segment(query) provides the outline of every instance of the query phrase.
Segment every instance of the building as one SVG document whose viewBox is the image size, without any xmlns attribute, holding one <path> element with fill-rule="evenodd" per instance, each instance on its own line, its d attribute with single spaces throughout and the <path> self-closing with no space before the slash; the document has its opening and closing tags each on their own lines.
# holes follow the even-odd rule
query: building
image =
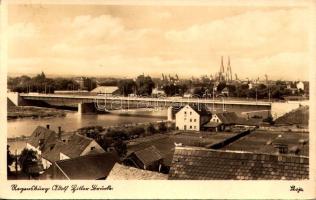
<svg viewBox="0 0 316 200">
<path fill-rule="evenodd" d="M 309 178 L 309 159 L 305 156 L 294 156 L 271 154 L 267 154 L 246 152 L 224 151 L 193 147 L 176 147 L 168 179 L 173 180 L 300 180 Z"/>
<path fill-rule="evenodd" d="M 91 91 L 91 93 L 100 94 L 108 96 L 111 96 L 117 94 L 119 89 L 117 86 L 99 86 L 97 87 Z"/>
<path fill-rule="evenodd" d="M 124 162 L 125 163 L 130 166 L 133 166 L 141 169 L 155 171 L 160 171 L 162 166 L 163 166 L 163 157 L 159 150 L 154 146 L 152 146 L 133 152 L 128 156 L 127 157 Z"/>
<path fill-rule="evenodd" d="M 221 94 L 227 97 L 229 97 L 229 91 L 228 87 L 225 87 L 221 92 Z"/>
<path fill-rule="evenodd" d="M 54 141 L 47 144 L 47 148 L 43 149 L 42 161 L 45 169 L 49 168 L 52 163 L 59 160 L 69 159 L 90 154 L 102 153 L 105 152 L 101 146 L 94 140 L 85 136 L 76 133 L 69 137 L 67 141 L 63 142 L 64 141 L 58 140 Z"/>
<path fill-rule="evenodd" d="M 108 175 L 112 169 L 115 163 L 119 162 L 119 157 L 115 151 L 109 152 L 97 154 L 87 155 L 65 160 L 55 161 L 50 168 L 45 171 L 40 177 L 40 179 L 66 180 L 96 180 L 105 179 Z"/>
<path fill-rule="evenodd" d="M 144 170 L 137 168 L 126 166 L 116 163 L 110 172 L 106 179 L 109 180 L 167 180 L 169 175 L 156 172 L 145 170 Z"/>
<path fill-rule="evenodd" d="M 215 131 L 224 131 L 231 130 L 231 127 L 234 125 L 239 124 L 241 120 L 237 115 L 236 113 L 232 112 L 224 112 L 220 113 L 214 113 L 213 112 L 212 117 L 209 122 L 209 123 L 206 124 L 205 127 L 214 127 L 215 129 Z"/>
<path fill-rule="evenodd" d="M 96 87 L 96 81 L 91 78 L 85 77 L 78 77 L 80 78 L 76 78 L 75 80 L 79 85 L 79 89 L 82 90 L 86 90 L 90 91 Z"/>
<path fill-rule="evenodd" d="M 56 140 L 57 138 L 57 133 L 49 129 L 49 125 L 47 125 L 47 127 L 38 126 L 33 132 L 31 136 L 29 138 L 26 143 L 26 148 L 29 149 L 36 151 L 39 154 L 37 155 L 41 155 L 46 143 L 52 142 Z"/>
<path fill-rule="evenodd" d="M 61 137 L 61 128 L 59 128 L 58 134 L 50 129 L 48 124 L 46 128 L 39 126 L 36 128 L 28 140 L 26 144 L 26 149 L 31 149 L 37 152 L 42 162 L 44 169 L 48 169 L 55 161 L 73 158 L 89 154 L 97 153 L 101 153 L 105 152 L 99 144 L 94 140 L 90 138 L 83 136 L 79 134 L 74 134 L 69 137 L 67 141 L 63 141 Z"/>
<path fill-rule="evenodd" d="M 152 91 L 152 96 L 157 97 L 161 97 L 166 96 L 165 92 L 162 90 L 158 88 L 154 88 Z"/>
<path fill-rule="evenodd" d="M 304 83 L 301 81 L 300 81 L 296 83 L 296 87 L 299 91 L 300 90 L 304 91 Z"/>
<path fill-rule="evenodd" d="M 208 111 L 204 106 L 195 106 L 187 105 L 183 107 L 175 114 L 176 116 L 176 129 L 179 130 L 185 130 L 200 131 L 203 125 L 209 121 L 211 115 Z"/>
</svg>

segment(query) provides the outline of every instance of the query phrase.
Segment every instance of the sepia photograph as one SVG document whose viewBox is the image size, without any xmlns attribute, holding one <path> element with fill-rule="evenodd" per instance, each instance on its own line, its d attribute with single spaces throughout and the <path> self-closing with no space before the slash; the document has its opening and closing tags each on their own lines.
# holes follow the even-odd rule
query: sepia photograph
<svg viewBox="0 0 316 200">
<path fill-rule="evenodd" d="M 6 102 L 1 102 L 1 106 L 6 108 L 6 132 L 4 143 L 6 147 L 6 180 L 12 183 L 22 180 L 33 184 L 45 181 L 78 181 L 83 180 L 100 182 L 143 180 L 174 182 L 174 180 L 203 181 L 283 181 L 306 181 L 311 180 L 310 151 L 312 145 L 310 111 L 313 79 L 311 75 L 315 58 L 312 47 L 315 31 L 312 27 L 314 1 L 303 1 L 299 4 L 287 1 L 280 1 L 276 4 L 254 3 L 247 1 L 237 5 L 235 1 L 211 2 L 204 4 L 169 1 L 158 2 L 146 1 L 124 3 L 120 1 L 98 3 L 36 2 L 13 1 L 6 4 L 6 70 L 3 95 L 6 91 Z M 12 191 L 45 190 L 39 186 L 21 189 L 18 184 L 9 186 Z M 288 184 L 288 191 L 297 194 L 308 189 L 294 184 Z M 111 188 L 93 186 L 90 190 L 111 190 Z"/>
</svg>

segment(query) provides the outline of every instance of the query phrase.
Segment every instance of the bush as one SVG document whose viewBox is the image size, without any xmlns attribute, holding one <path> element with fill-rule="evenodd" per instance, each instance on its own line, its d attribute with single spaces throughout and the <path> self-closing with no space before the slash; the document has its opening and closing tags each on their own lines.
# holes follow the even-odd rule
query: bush
<svg viewBox="0 0 316 200">
<path fill-rule="evenodd" d="M 139 135 L 137 136 L 141 135 L 145 133 L 145 129 L 142 127 L 134 127 L 132 128 L 128 131 L 130 136 Z"/>
<path fill-rule="evenodd" d="M 166 132 L 167 130 L 166 124 L 163 122 L 162 122 L 158 124 L 158 129 L 160 133 Z"/>
<path fill-rule="evenodd" d="M 150 134 L 148 135 L 156 133 L 157 131 L 153 124 L 151 123 L 147 126 L 146 130 L 147 134 Z"/>
</svg>

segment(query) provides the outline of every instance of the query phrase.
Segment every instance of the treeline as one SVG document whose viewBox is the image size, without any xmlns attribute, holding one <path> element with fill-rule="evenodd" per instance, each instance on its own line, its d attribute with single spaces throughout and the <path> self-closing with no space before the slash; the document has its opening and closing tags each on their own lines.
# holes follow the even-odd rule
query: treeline
<svg viewBox="0 0 316 200">
<path fill-rule="evenodd" d="M 79 88 L 79 84 L 73 80 L 72 79 L 60 78 L 51 79 L 53 78 L 47 78 L 43 72 L 42 73 L 37 75 L 33 77 L 30 77 L 25 75 L 18 77 L 13 78 L 11 77 L 8 78 L 8 89 L 15 92 L 33 92 L 48 93 L 52 93 L 56 90 L 78 90 Z"/>
</svg>

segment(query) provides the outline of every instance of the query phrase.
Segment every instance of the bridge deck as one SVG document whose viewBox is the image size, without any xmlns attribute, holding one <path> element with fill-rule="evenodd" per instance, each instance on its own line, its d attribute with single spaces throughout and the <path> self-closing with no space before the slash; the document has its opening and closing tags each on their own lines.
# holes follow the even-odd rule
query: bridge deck
<svg viewBox="0 0 316 200">
<path fill-rule="evenodd" d="M 22 93 L 19 95 L 25 99 L 32 100 L 60 100 L 84 102 L 86 101 L 91 102 L 98 100 L 121 101 L 130 101 L 153 102 L 176 103 L 186 104 L 186 103 L 215 104 L 219 104 L 242 105 L 267 106 L 271 106 L 271 102 L 259 101 L 249 101 L 245 100 L 243 101 L 231 100 L 224 98 L 220 100 L 207 99 L 193 98 L 167 98 L 169 97 L 163 98 L 155 98 L 147 97 L 149 98 L 141 97 L 118 97 L 112 96 L 90 95 L 75 95 L 69 94 L 71 95 L 61 94 L 36 94 Z"/>
</svg>

